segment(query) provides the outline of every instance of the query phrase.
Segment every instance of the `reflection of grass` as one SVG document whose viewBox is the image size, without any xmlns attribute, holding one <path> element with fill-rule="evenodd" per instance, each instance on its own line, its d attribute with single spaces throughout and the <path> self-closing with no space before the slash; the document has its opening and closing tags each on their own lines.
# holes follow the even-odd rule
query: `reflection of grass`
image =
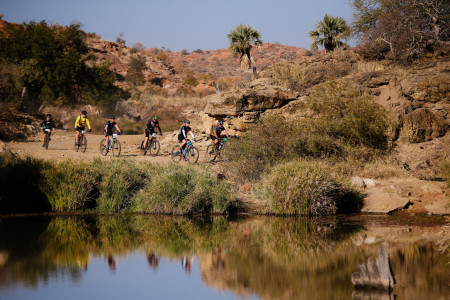
<svg viewBox="0 0 450 300">
<path fill-rule="evenodd" d="M 121 255 L 141 249 L 156 251 L 160 257 L 178 259 L 184 255 L 199 255 L 202 280 L 208 284 L 234 291 L 246 290 L 255 293 L 262 298 L 279 299 L 285 298 L 304 299 L 318 298 L 346 299 L 351 297 L 352 290 L 350 275 L 357 270 L 357 264 L 367 261 L 368 256 L 376 256 L 377 245 L 354 246 L 353 240 L 359 236 L 363 224 L 341 225 L 337 219 L 279 218 L 268 217 L 243 219 L 228 221 L 222 217 L 212 217 L 204 219 L 177 218 L 165 216 L 140 215 L 135 216 L 101 217 L 59 217 L 51 219 L 50 223 L 38 235 L 39 247 L 31 260 L 25 259 L 20 255 L 11 255 L 6 268 L 0 270 L 0 279 L 4 270 L 14 270 L 15 278 L 36 284 L 40 278 L 57 275 L 56 268 L 77 274 L 89 264 L 89 253 L 99 256 Z M 408 242 L 394 242 L 390 244 L 391 261 L 394 273 L 403 282 L 426 283 L 435 290 L 445 290 L 447 274 L 446 257 L 440 254 L 433 245 Z M 16 239 L 2 239 L 0 251 L 7 250 L 14 254 L 13 242 L 20 248 Z M 20 239 L 21 235 L 15 226 L 9 226 L 8 230 Z"/>
</svg>

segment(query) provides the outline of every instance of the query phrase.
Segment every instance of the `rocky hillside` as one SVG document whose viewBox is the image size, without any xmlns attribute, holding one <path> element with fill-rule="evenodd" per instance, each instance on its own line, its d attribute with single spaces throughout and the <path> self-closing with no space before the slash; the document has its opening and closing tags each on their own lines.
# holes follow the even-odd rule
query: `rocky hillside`
<svg viewBox="0 0 450 300">
<path fill-rule="evenodd" d="M 117 85 L 128 90 L 131 86 L 124 81 L 129 71 L 129 65 L 132 57 L 142 57 L 146 63 L 143 72 L 146 82 L 136 88 L 141 92 L 155 93 L 155 91 L 171 95 L 186 93 L 195 93 L 200 95 L 216 93 L 216 82 L 221 80 L 228 84 L 221 89 L 229 87 L 238 82 L 251 79 L 251 72 L 239 69 L 238 58 L 233 57 L 227 49 L 222 49 L 214 51 L 205 51 L 199 50 L 189 53 L 185 51 L 177 52 L 165 51 L 161 49 L 140 49 L 130 48 L 118 43 L 102 40 L 97 37 L 91 37 L 86 40 L 90 50 L 96 55 L 98 64 L 111 62 L 111 69 L 117 74 Z M 272 44 L 265 44 L 252 50 L 259 71 L 279 61 L 291 61 L 306 55 L 307 51 L 303 48 Z M 188 76 L 196 81 L 194 85 L 187 81 Z"/>
</svg>

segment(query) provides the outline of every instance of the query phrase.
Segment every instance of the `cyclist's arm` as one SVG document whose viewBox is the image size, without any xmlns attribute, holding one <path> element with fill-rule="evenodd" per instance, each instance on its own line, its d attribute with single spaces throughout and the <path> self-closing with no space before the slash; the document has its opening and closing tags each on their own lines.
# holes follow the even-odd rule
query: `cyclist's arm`
<svg viewBox="0 0 450 300">
<path fill-rule="evenodd" d="M 42 121 L 41 125 L 40 126 L 42 129 L 44 127 L 45 121 Z"/>
<path fill-rule="evenodd" d="M 56 126 L 54 121 L 52 119 L 51 126 L 52 130 L 55 130 Z"/>
<path fill-rule="evenodd" d="M 115 126 L 119 133 L 121 133 L 121 131 L 117 124 Z"/>
<path fill-rule="evenodd" d="M 189 131 L 189 132 L 192 137 L 192 139 L 196 140 L 195 139 L 195 137 L 193 133 L 191 132 L 193 131 Z"/>
<path fill-rule="evenodd" d="M 160 133 L 161 135 L 162 133 L 162 132 L 161 128 L 159 124 L 156 125 Z"/>
<path fill-rule="evenodd" d="M 89 129 L 90 131 L 91 129 L 90 123 L 88 118 L 86 116 L 85 120 L 87 125 Z"/>
<path fill-rule="evenodd" d="M 229 135 L 227 131 L 225 129 L 224 132 L 227 138 L 229 137 Z"/>
<path fill-rule="evenodd" d="M 108 132 L 108 124 L 106 124 L 104 128 L 104 131 L 107 132 Z"/>
<path fill-rule="evenodd" d="M 78 116 L 75 122 L 75 128 L 79 127 L 81 127 L 77 125 L 79 125 L 80 117 L 81 116 Z"/>
</svg>

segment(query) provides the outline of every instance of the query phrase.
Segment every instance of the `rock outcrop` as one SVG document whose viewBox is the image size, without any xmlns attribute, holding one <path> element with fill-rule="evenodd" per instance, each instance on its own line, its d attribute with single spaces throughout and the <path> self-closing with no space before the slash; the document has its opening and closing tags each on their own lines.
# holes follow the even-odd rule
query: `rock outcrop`
<svg viewBox="0 0 450 300">
<path fill-rule="evenodd" d="M 264 78 L 253 81 L 247 88 L 236 89 L 218 94 L 211 95 L 207 97 L 207 104 L 204 110 L 205 113 L 212 117 L 219 118 L 224 118 L 243 117 L 249 120 L 253 120 L 261 113 L 267 110 L 279 108 L 294 100 L 297 100 L 298 96 L 297 93 L 281 87 L 271 84 L 270 80 Z"/>
</svg>

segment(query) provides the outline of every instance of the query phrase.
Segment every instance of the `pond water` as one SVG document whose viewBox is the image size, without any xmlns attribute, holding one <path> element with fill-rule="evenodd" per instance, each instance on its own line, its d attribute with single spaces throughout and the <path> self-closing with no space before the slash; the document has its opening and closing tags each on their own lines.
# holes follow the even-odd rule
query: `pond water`
<svg viewBox="0 0 450 300">
<path fill-rule="evenodd" d="M 336 217 L 320 219 L 261 217 L 243 217 L 232 219 L 213 217 L 202 219 L 140 215 L 107 217 L 81 216 L 0 217 L 0 299 L 236 299 L 449 299 L 449 228 L 444 217 L 432 218 L 402 218 L 387 216 L 366 216 Z M 352 273 L 358 271 L 358 265 L 367 262 L 368 257 L 376 257 L 378 247 L 382 241 L 388 241 L 391 265 L 396 281 L 393 293 L 354 290 L 351 281 Z"/>
</svg>

